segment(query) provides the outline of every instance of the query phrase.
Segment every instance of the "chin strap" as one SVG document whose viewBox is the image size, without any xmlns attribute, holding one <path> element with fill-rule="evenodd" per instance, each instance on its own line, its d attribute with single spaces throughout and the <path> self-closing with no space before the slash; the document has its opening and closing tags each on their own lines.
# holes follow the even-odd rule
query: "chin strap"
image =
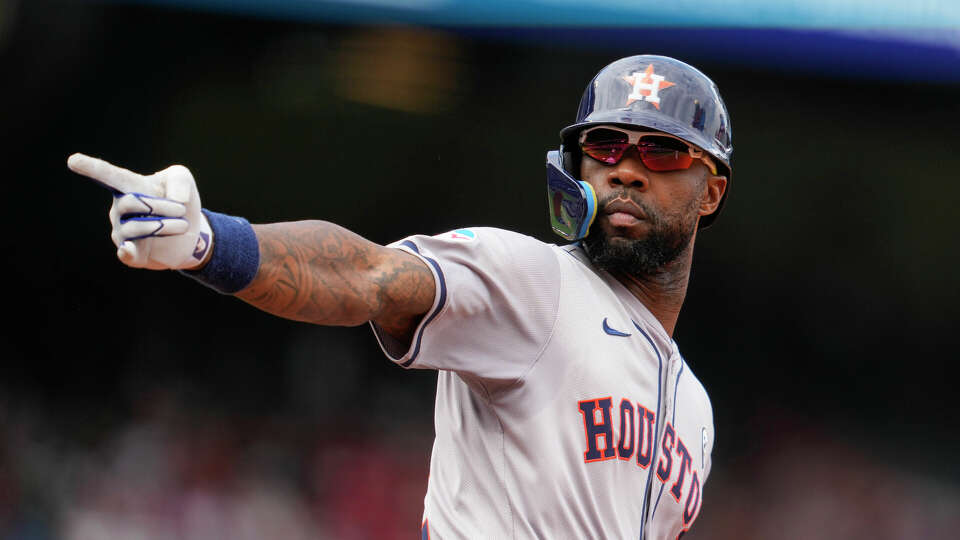
<svg viewBox="0 0 960 540">
<path fill-rule="evenodd" d="M 565 239 L 571 241 L 579 240 L 586 237 L 597 212 L 597 201 L 595 192 L 587 182 L 576 180 L 563 168 L 560 151 L 549 151 L 546 156 L 547 182 L 547 191 L 551 225 L 554 232 Z"/>
</svg>

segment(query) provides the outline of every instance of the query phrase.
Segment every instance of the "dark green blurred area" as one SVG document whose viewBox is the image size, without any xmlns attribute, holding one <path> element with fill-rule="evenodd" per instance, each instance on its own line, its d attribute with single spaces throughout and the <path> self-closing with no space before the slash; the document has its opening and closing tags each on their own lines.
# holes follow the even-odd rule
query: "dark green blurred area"
<svg viewBox="0 0 960 540">
<path fill-rule="evenodd" d="M 64 446 L 94 445 L 168 392 L 191 414 L 221 418 L 275 418 L 317 434 L 431 433 L 434 373 L 402 371 L 385 360 L 367 328 L 327 329 L 275 319 L 179 276 L 127 269 L 115 259 L 107 217 L 110 194 L 66 169 L 67 155 L 83 151 L 146 174 L 179 162 L 194 171 L 205 207 L 261 222 L 317 218 L 334 221 L 378 242 L 476 224 L 515 229 L 553 243 L 545 208 L 544 153 L 558 144 L 557 131 L 572 121 L 583 87 L 600 67 L 623 55 L 664 50 L 583 49 L 403 27 L 332 27 L 155 9 L 25 1 L 4 14 L 0 46 L 7 249 L 3 273 L 12 295 L 1 338 L 0 409 L 8 420 L 24 414 L 42 417 Z M 713 474 L 749 469 L 756 456 L 781 451 L 795 433 L 814 429 L 900 469 L 958 487 L 959 418 L 954 373 L 958 310 L 957 241 L 959 87 L 818 78 L 685 59 L 710 75 L 719 86 L 732 116 L 735 171 L 730 199 L 716 225 L 699 236 L 690 291 L 675 338 L 712 398 L 718 434 Z"/>
</svg>

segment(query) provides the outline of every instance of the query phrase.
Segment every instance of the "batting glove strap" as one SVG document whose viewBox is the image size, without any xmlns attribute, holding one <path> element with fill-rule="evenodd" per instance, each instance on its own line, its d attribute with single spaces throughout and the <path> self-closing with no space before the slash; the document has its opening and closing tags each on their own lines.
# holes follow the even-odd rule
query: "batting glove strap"
<svg viewBox="0 0 960 540">
<path fill-rule="evenodd" d="M 243 289 L 252 282 L 258 270 L 260 260 L 259 245 L 254 230 L 245 218 L 222 214 L 203 209 L 203 213 L 206 217 L 213 231 L 213 251 L 207 264 L 198 271 L 182 270 L 180 272 L 224 294 L 233 294 Z"/>
</svg>

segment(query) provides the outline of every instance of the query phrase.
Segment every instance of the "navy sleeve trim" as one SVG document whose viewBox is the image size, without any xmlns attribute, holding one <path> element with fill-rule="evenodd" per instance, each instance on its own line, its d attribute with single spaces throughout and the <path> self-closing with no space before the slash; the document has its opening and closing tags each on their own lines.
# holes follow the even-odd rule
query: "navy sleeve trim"
<svg viewBox="0 0 960 540">
<path fill-rule="evenodd" d="M 438 278 L 440 291 L 439 295 L 439 299 L 435 307 L 418 330 L 414 340 L 414 347 L 409 359 L 400 365 L 403 367 L 409 367 L 416 359 L 420 351 L 423 334 L 428 325 L 436 318 L 445 306 L 447 293 L 447 289 L 443 272 L 439 264 L 433 259 L 422 254 L 416 244 L 409 240 L 405 240 L 400 244 L 414 252 L 428 262 L 433 268 Z"/>
</svg>

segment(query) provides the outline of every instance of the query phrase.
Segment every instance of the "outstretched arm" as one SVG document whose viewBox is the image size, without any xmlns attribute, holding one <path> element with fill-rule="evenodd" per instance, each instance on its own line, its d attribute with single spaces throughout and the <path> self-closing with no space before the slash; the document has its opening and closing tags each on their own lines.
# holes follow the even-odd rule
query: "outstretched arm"
<svg viewBox="0 0 960 540">
<path fill-rule="evenodd" d="M 176 165 L 150 175 L 141 175 L 84 154 L 73 154 L 68 160 L 69 168 L 100 183 L 115 194 L 109 215 L 118 258 L 126 265 L 139 268 L 181 270 L 221 292 L 233 294 L 256 307 L 281 317 L 324 325 L 352 326 L 372 321 L 398 340 L 408 343 L 421 317 L 432 306 L 435 292 L 434 276 L 422 260 L 401 250 L 378 245 L 334 224 L 317 220 L 252 226 L 243 219 L 202 211 L 194 177 L 187 168 Z"/>
<path fill-rule="evenodd" d="M 373 321 L 395 338 L 407 342 L 423 314 L 429 310 L 434 300 L 435 286 L 432 273 L 420 259 L 401 250 L 380 246 L 336 224 L 320 221 L 302 221 L 254 226 L 260 250 L 260 267 L 253 282 L 235 295 L 244 301 L 265 311 L 285 318 L 319 324 L 351 326 Z"/>
</svg>

